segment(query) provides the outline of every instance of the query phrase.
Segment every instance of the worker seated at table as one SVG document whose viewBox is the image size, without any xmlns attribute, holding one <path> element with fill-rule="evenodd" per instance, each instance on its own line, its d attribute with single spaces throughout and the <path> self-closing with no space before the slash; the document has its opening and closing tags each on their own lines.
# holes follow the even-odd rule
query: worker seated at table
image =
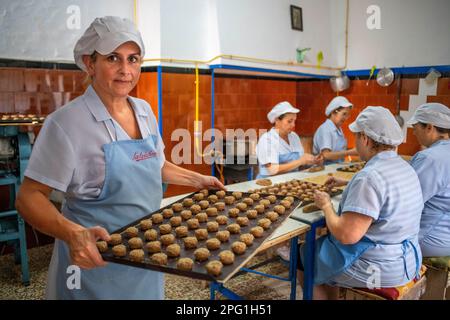
<svg viewBox="0 0 450 320">
<path fill-rule="evenodd" d="M 402 130 L 390 111 L 383 107 L 366 107 L 349 127 L 355 136 L 356 148 L 362 159 L 367 162 L 366 166 L 351 179 L 343 193 L 337 214 L 334 209 L 327 193 L 315 191 L 315 203 L 324 213 L 329 233 L 317 240 L 314 261 L 314 299 L 337 299 L 338 287 L 375 288 L 395 287 L 403 285 L 418 277 L 422 259 L 418 238 L 421 214 L 423 207 L 422 195 L 419 178 L 411 166 L 397 154 L 396 147 L 403 142 Z M 346 181 L 331 176 L 325 183 L 330 186 L 346 185 Z M 303 245 L 300 250 L 301 261 L 305 262 L 305 251 Z"/>
<path fill-rule="evenodd" d="M 294 132 L 297 114 L 300 110 L 294 107 L 288 102 L 281 102 L 276 105 L 267 115 L 268 120 L 275 126 L 271 130 L 263 134 L 260 138 L 256 148 L 257 156 L 259 164 L 259 173 L 257 177 L 259 179 L 279 174 L 297 171 L 299 167 L 308 165 L 321 164 L 322 160 L 321 157 L 316 157 L 310 154 L 304 152 L 299 136 Z"/>
<path fill-rule="evenodd" d="M 337 96 L 331 100 L 326 108 L 325 113 L 327 119 L 315 132 L 313 140 L 313 154 L 317 155 L 321 154 L 325 161 L 325 165 L 342 162 L 344 161 L 346 156 L 354 156 L 358 155 L 355 149 L 347 150 L 347 141 L 342 130 L 342 126 L 349 117 L 353 104 L 348 101 L 344 96 Z"/>
<path fill-rule="evenodd" d="M 427 148 L 417 153 L 412 159 L 410 163 L 418 175 L 422 189 L 424 207 L 421 218 L 419 238 L 420 244 L 424 257 L 437 257 L 450 256 L 450 141 L 449 137 L 450 131 L 450 108 L 440 103 L 427 103 L 418 107 L 413 116 L 408 123 L 413 126 L 414 133 L 419 143 Z"/>
</svg>

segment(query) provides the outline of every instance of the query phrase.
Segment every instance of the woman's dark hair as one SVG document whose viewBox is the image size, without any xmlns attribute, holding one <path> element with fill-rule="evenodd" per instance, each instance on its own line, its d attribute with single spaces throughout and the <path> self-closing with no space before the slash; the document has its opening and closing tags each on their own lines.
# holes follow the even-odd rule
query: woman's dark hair
<svg viewBox="0 0 450 320">
<path fill-rule="evenodd" d="M 87 87 L 92 84 L 92 78 L 91 76 L 87 74 L 83 82 L 83 84 L 86 88 Z M 96 61 L 97 56 L 97 52 L 95 51 L 90 55 L 90 59 L 94 62 Z"/>
<path fill-rule="evenodd" d="M 365 134 L 368 139 L 372 142 L 372 149 L 376 150 L 377 151 L 381 151 L 392 150 L 396 148 L 396 146 L 389 145 L 381 143 L 378 142 L 373 139 Z M 358 135 L 361 135 L 362 133 L 363 132 L 358 132 Z"/>
<path fill-rule="evenodd" d="M 341 107 L 343 106 L 336 108 L 338 109 L 333 110 L 328 117 L 329 117 L 333 114 L 337 114 L 338 113 L 342 110 L 345 109 L 350 109 L 351 111 L 352 107 L 353 106 L 345 107 Z"/>
<path fill-rule="evenodd" d="M 286 113 L 281 115 L 277 118 L 280 120 L 282 120 L 286 115 Z"/>
<path fill-rule="evenodd" d="M 339 107 L 332 112 L 333 113 L 338 113 L 346 107 L 341 107 L 343 106 Z"/>
<path fill-rule="evenodd" d="M 95 62 L 96 60 L 97 53 L 95 50 L 90 56 L 90 58 L 93 59 L 91 60 Z"/>
<path fill-rule="evenodd" d="M 441 134 L 449 134 L 450 136 L 450 129 L 443 128 L 439 127 L 433 125 L 436 130 Z M 427 125 L 426 123 L 418 122 L 424 129 Z"/>
</svg>

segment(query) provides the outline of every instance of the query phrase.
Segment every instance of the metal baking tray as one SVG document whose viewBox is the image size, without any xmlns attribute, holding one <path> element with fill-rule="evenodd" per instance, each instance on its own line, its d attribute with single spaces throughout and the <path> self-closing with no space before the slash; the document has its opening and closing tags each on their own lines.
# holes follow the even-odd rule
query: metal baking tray
<svg viewBox="0 0 450 320">
<path fill-rule="evenodd" d="M 270 186 L 252 190 L 256 193 L 268 195 L 266 194 L 275 194 L 271 192 L 269 190 L 277 187 L 281 185 L 286 185 L 291 183 L 296 182 L 303 184 L 303 183 L 307 184 L 311 186 L 322 186 L 322 185 L 307 181 L 295 179 L 281 183 L 278 183 Z M 294 198 L 298 198 L 301 196 L 295 191 L 291 191 L 288 187 L 287 191 L 288 193 L 287 195 L 283 195 L 280 197 L 285 197 L 290 195 L 296 197 Z M 332 197 L 342 194 L 343 190 L 338 188 L 335 192 L 328 191 L 328 192 L 331 198 Z M 313 200 L 306 201 L 302 200 L 300 205 L 301 207 L 305 206 L 314 202 Z M 289 194 L 290 192 L 295 193 L 293 194 Z"/>
<path fill-rule="evenodd" d="M 239 236 L 245 233 L 249 233 L 251 228 L 257 226 L 259 219 L 264 218 L 266 212 L 273 211 L 273 207 L 281 202 L 286 196 L 277 196 L 276 202 L 267 207 L 263 213 L 259 214 L 256 219 L 249 219 L 249 225 L 241 228 L 240 234 L 231 234 L 228 242 L 222 243 L 218 250 L 210 250 L 210 255 L 209 259 L 203 262 L 196 262 L 194 255 L 195 248 L 188 250 L 184 249 L 183 240 L 176 237 L 175 243 L 179 244 L 181 249 L 179 258 L 168 258 L 168 263 L 164 266 L 153 264 L 150 260 L 150 255 L 145 248 L 144 231 L 141 231 L 138 226 L 141 220 L 150 218 L 154 213 L 160 213 L 167 208 L 171 208 L 174 203 L 182 203 L 185 198 L 192 198 L 195 204 L 199 202 L 193 199 L 194 194 L 199 192 L 195 192 L 133 222 L 111 233 L 123 233 L 128 227 L 135 226 L 139 229 L 139 237 L 143 240 L 145 257 L 143 262 L 139 262 L 131 261 L 127 256 L 122 258 L 113 256 L 111 250 L 113 246 L 109 245 L 107 252 L 101 253 L 102 257 L 106 261 L 159 271 L 199 279 L 211 281 L 224 282 L 229 279 L 255 255 L 263 242 L 270 237 L 273 233 L 300 204 L 300 199 L 294 197 L 291 207 L 286 210 L 276 221 L 272 222 L 269 228 L 265 230 L 261 238 L 254 238 L 253 244 L 247 248 L 244 254 L 239 255 L 235 254 L 235 260 L 233 264 L 229 265 L 223 265 L 222 272 L 219 276 L 215 277 L 207 273 L 205 267 L 208 262 L 214 260 L 219 260 L 219 253 L 224 250 L 231 250 L 231 244 L 235 241 L 239 241 Z M 248 197 L 251 193 L 242 192 L 242 198 L 231 205 L 225 205 L 225 211 L 219 211 L 218 215 L 224 215 L 228 217 L 228 221 L 227 225 L 223 225 L 219 225 L 219 231 L 225 230 L 228 224 L 235 223 L 236 219 L 229 217 L 228 212 L 246 197 Z M 177 269 L 176 264 L 177 260 L 183 257 L 191 258 L 194 262 L 192 271 L 185 271 Z M 200 223 L 200 228 L 205 228 L 208 221 L 215 221 L 215 217 L 209 217 L 207 222 Z M 125 235 L 122 235 L 123 243 L 127 248 L 127 254 L 130 250 Z M 197 248 L 206 247 L 206 240 L 199 240 Z M 261 199 L 254 201 L 253 205 L 247 207 L 247 210 L 254 208 L 264 196 L 260 195 Z M 188 236 L 195 236 L 194 230 L 189 230 Z M 213 233 L 208 233 L 208 239 L 215 237 L 215 232 Z M 209 190 L 209 195 L 213 195 L 217 190 Z M 152 228 L 158 231 L 158 225 L 153 224 Z M 233 192 L 227 191 L 225 196 L 230 196 Z M 174 216 L 180 216 L 180 212 L 174 212 Z M 246 216 L 244 212 L 240 212 L 238 216 Z M 168 223 L 169 219 L 164 218 L 163 223 Z M 163 244 L 161 252 L 165 253 L 165 247 Z M 186 221 L 183 221 L 182 225 L 186 226 Z M 175 235 L 174 227 L 171 233 Z M 200 212 L 205 212 L 205 209 Z"/>
<path fill-rule="evenodd" d="M 31 115 L 32 114 L 28 115 L 0 115 L 0 125 L 28 125 L 41 124 L 45 121 L 45 117 L 43 116 Z"/>
<path fill-rule="evenodd" d="M 358 172 L 365 166 L 366 162 L 359 162 L 361 163 L 357 163 L 342 167 L 337 168 L 336 170 L 338 171 L 354 173 Z"/>
</svg>

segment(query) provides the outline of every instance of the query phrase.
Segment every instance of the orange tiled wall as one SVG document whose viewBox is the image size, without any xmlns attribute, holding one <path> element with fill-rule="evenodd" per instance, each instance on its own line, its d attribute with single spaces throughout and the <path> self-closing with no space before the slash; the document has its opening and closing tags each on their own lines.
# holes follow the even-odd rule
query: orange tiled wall
<svg viewBox="0 0 450 320">
<path fill-rule="evenodd" d="M 298 89 L 297 104 L 302 110 L 297 121 L 298 132 L 302 135 L 313 135 L 318 126 L 326 119 L 324 112 L 325 108 L 329 102 L 336 94 L 332 91 L 328 81 L 308 81 L 297 83 Z M 348 131 L 348 126 L 356 117 L 361 110 L 370 105 L 375 106 L 384 106 L 388 108 L 395 114 L 397 103 L 397 79 L 388 87 L 382 87 L 377 84 L 375 80 L 352 80 L 350 88 L 339 94 L 348 98 L 354 105 L 351 116 L 347 121 L 343 128 L 349 143 L 349 147 L 354 147 L 354 139 L 352 134 Z M 400 110 L 407 110 L 409 102 L 409 95 L 418 95 L 419 79 L 402 79 L 402 84 L 400 98 Z M 449 78 L 439 78 L 438 83 L 437 96 L 428 96 L 428 102 L 440 102 L 450 107 L 450 95 Z M 421 149 L 412 133 L 412 129 L 409 128 L 407 134 L 407 142 L 399 147 L 399 153 L 407 155 L 412 155 Z"/>
<path fill-rule="evenodd" d="M 215 77 L 215 127 L 225 133 L 225 129 L 234 129 L 241 128 L 245 130 L 252 128 L 259 128 L 266 129 L 270 127 L 266 117 L 267 112 L 278 102 L 286 100 L 294 104 L 296 100 L 296 82 L 292 81 L 266 80 L 230 77 Z M 171 141 L 171 134 L 175 129 L 185 128 L 193 135 L 195 115 L 195 74 L 163 73 L 162 81 L 163 107 L 163 138 L 166 147 L 165 154 L 167 159 L 171 159 L 171 150 L 179 141 Z M 211 75 L 200 75 L 199 94 L 199 118 L 202 122 L 203 131 L 211 127 Z M 210 174 L 212 168 L 207 164 L 193 165 L 183 165 L 183 167 L 205 174 Z M 169 186 L 166 196 L 192 191 L 192 188 L 176 186 Z M 202 146 L 205 147 L 210 143 L 206 140 Z M 192 144 L 190 149 L 194 152 L 194 145 Z"/>
<path fill-rule="evenodd" d="M 74 70 L 59 70 L 37 69 L 13 68 L 0 68 L 0 113 L 16 113 L 46 115 L 52 112 L 69 101 L 82 94 L 84 90 L 84 84 L 85 76 L 83 72 Z"/>
<path fill-rule="evenodd" d="M 79 71 L 38 69 L 12 68 L 0 68 L 0 113 L 15 113 L 45 115 L 49 114 L 69 101 L 82 94 L 84 89 L 83 84 L 85 78 L 83 73 Z M 6 209 L 1 206 L 6 203 L 9 196 L 7 189 L 0 187 L 0 209 Z M 37 134 L 39 128 L 35 128 Z"/>
<path fill-rule="evenodd" d="M 286 100 L 302 109 L 298 118 L 296 130 L 301 136 L 312 136 L 319 125 L 325 120 L 324 109 L 335 94 L 331 89 L 328 81 L 303 81 L 299 82 L 283 80 L 262 79 L 217 75 L 215 79 L 215 127 L 221 130 L 241 128 L 245 130 L 251 128 L 266 129 L 271 128 L 265 115 L 276 103 Z M 81 71 L 13 68 L 0 68 L 0 113 L 11 113 L 16 112 L 42 114 L 50 113 L 65 103 L 78 96 L 84 91 L 84 75 Z M 171 141 L 171 133 L 178 128 L 186 128 L 192 135 L 195 116 L 195 74 L 187 74 L 163 72 L 162 82 L 163 106 L 163 137 L 166 147 L 165 152 L 167 159 L 171 159 L 171 151 L 178 141 Z M 367 86 L 365 80 L 352 80 L 350 88 L 342 93 L 356 106 L 347 124 L 354 120 L 358 112 L 368 105 L 383 105 L 395 112 L 397 100 L 397 82 L 386 88 L 379 87 L 373 79 Z M 156 72 L 143 72 L 137 86 L 131 94 L 147 100 L 152 107 L 154 113 L 158 117 L 158 85 Z M 203 131 L 211 127 L 211 75 L 200 75 L 199 116 L 203 123 Z M 418 93 L 418 79 L 402 79 L 400 107 L 404 111 L 408 108 L 409 95 Z M 449 78 L 439 78 L 437 96 L 429 96 L 427 101 L 438 101 L 450 106 L 450 97 Z M 402 154 L 413 154 L 420 149 L 409 128 L 407 143 L 399 147 Z M 211 167 L 205 164 L 197 165 L 191 164 L 184 167 L 206 174 L 210 173 Z M 191 188 L 170 186 L 166 196 L 191 191 Z M 350 147 L 354 144 L 352 136 L 345 127 Z M 203 148 L 210 143 L 204 141 Z M 195 151 L 192 144 L 190 150 Z"/>
<path fill-rule="evenodd" d="M 149 103 L 156 118 L 158 117 L 158 90 L 157 73 L 153 72 L 143 72 L 140 77 L 139 82 L 130 94 L 130 95 L 138 97 L 145 100 Z"/>
<path fill-rule="evenodd" d="M 273 106 L 282 101 L 287 101 L 295 105 L 297 93 L 296 82 L 292 81 L 237 78 L 228 78 L 216 77 L 215 84 L 215 127 L 223 131 L 228 128 L 234 129 L 239 128 L 246 130 L 250 128 L 267 129 L 271 127 L 267 119 L 267 114 Z"/>
<path fill-rule="evenodd" d="M 163 73 L 162 78 L 162 110 L 163 132 L 162 136 L 165 144 L 165 153 L 166 159 L 171 160 L 172 148 L 180 142 L 178 141 L 172 141 L 171 135 L 175 129 L 187 129 L 193 138 L 195 115 L 195 74 Z M 202 127 L 203 131 L 211 127 L 211 82 L 211 77 L 208 75 L 199 75 L 199 120 L 202 121 Z M 211 172 L 211 166 L 204 164 L 183 164 L 181 166 L 187 169 L 209 175 Z M 194 191 L 194 188 L 175 185 L 170 185 L 164 196 L 169 196 Z M 191 163 L 193 163 L 193 156 L 194 148 L 193 139 L 191 139 Z M 207 146 L 210 142 L 204 142 L 202 149 Z"/>
</svg>

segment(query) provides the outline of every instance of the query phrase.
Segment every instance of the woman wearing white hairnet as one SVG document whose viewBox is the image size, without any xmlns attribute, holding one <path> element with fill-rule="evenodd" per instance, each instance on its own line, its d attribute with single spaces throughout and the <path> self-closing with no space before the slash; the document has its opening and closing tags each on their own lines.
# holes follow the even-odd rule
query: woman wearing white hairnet
<svg viewBox="0 0 450 320">
<path fill-rule="evenodd" d="M 294 131 L 297 114 L 300 110 L 294 107 L 288 102 L 283 102 L 276 104 L 267 115 L 268 120 L 275 126 L 271 130 L 263 134 L 259 140 L 256 149 L 259 166 L 259 173 L 257 178 L 263 178 L 279 174 L 296 171 L 301 166 L 316 164 L 321 162 L 321 158 L 305 153 L 299 137 Z"/>
<path fill-rule="evenodd" d="M 383 287 L 394 287 L 406 284 L 418 276 L 422 258 L 418 238 L 420 218 L 423 207 L 422 197 L 419 179 L 412 167 L 397 154 L 396 147 L 404 141 L 402 131 L 391 112 L 383 107 L 366 107 L 349 127 L 355 135 L 357 150 L 362 160 L 367 161 L 366 166 L 351 179 L 343 193 L 341 203 L 336 214 L 327 193 L 316 191 L 315 196 L 315 204 L 324 212 L 329 234 L 318 239 L 315 259 L 314 282 L 317 286 L 314 294 L 316 298 L 337 298 L 337 286 L 366 288 Z M 345 181 L 330 177 L 326 184 L 333 186 L 344 185 Z M 304 262 L 304 251 L 302 246 L 300 259 Z"/>
<path fill-rule="evenodd" d="M 427 257 L 450 256 L 450 141 L 449 137 L 450 131 L 450 110 L 447 106 L 437 103 L 427 103 L 418 107 L 413 116 L 408 123 L 413 125 L 414 134 L 417 138 L 419 143 L 428 148 L 417 153 L 412 159 L 410 163 L 418 175 L 422 188 L 424 207 L 421 218 L 419 239 L 423 255 Z"/>
<path fill-rule="evenodd" d="M 127 96 L 139 79 L 144 50 L 144 46 L 139 32 L 131 21 L 117 17 L 96 18 L 75 45 L 74 54 L 76 64 L 90 76 L 92 83 L 83 94 L 48 117 L 35 143 L 16 204 L 21 215 L 32 225 L 41 231 L 56 238 L 49 270 L 46 296 L 51 299 L 164 299 L 164 279 L 162 273 L 111 263 L 105 264 L 95 245 L 97 240 L 110 240 L 109 232 L 132 222 L 160 208 L 162 196 L 162 182 L 187 185 L 199 188 L 207 187 L 224 188 L 217 179 L 180 168 L 165 160 L 164 147 L 155 118 L 149 105 L 143 100 Z M 47 198 L 53 189 L 65 192 L 66 201 L 61 214 Z M 81 274 L 76 273 L 71 265 L 82 267 Z"/>
<path fill-rule="evenodd" d="M 325 115 L 327 116 L 327 120 L 316 130 L 313 140 L 313 154 L 322 154 L 326 164 L 330 164 L 344 161 L 346 156 L 353 155 L 358 155 L 355 149 L 347 150 L 347 141 L 341 128 L 343 124 L 348 118 L 353 105 L 343 96 L 339 96 L 332 99 L 325 110 Z"/>
</svg>

